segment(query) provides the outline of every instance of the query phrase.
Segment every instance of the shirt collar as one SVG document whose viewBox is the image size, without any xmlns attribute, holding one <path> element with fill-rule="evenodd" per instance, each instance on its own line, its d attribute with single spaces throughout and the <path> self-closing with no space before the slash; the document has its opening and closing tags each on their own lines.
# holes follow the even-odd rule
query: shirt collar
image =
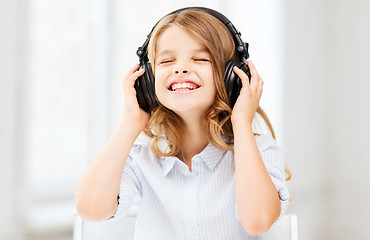
<svg viewBox="0 0 370 240">
<path fill-rule="evenodd" d="M 226 151 L 224 150 L 219 149 L 215 147 L 211 144 L 209 143 L 206 147 L 201 153 L 197 154 L 192 158 L 194 158 L 198 156 L 201 160 L 205 162 L 206 165 L 210 171 L 214 171 L 214 170 L 222 157 L 226 154 Z M 164 157 L 164 159 L 160 159 L 160 161 L 163 173 L 163 176 L 166 177 L 169 172 L 174 168 L 176 161 L 181 161 L 176 157 L 172 156 L 170 157 Z M 167 149 L 168 145 L 166 147 L 165 140 L 158 145 L 161 150 Z"/>
<path fill-rule="evenodd" d="M 215 147 L 211 144 L 209 143 L 205 149 L 200 153 L 195 156 L 197 156 L 198 155 L 206 164 L 210 171 L 214 171 L 220 160 L 226 153 L 226 151 L 224 150 L 219 149 Z"/>
<path fill-rule="evenodd" d="M 168 173 L 172 170 L 174 166 L 176 161 L 176 157 L 165 157 L 164 159 L 160 159 L 160 161 L 162 168 L 163 176 L 166 177 Z"/>
</svg>

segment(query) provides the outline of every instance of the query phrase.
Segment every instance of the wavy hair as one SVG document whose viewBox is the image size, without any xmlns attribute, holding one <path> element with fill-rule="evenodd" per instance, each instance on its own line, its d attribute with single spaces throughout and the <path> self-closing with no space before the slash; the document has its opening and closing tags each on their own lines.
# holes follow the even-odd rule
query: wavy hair
<svg viewBox="0 0 370 240">
<path fill-rule="evenodd" d="M 153 71 L 155 71 L 155 55 L 157 51 L 157 41 L 159 37 L 165 30 L 174 25 L 186 31 L 204 46 L 210 53 L 216 89 L 216 95 L 213 105 L 206 111 L 203 121 L 204 134 L 212 145 L 220 149 L 233 151 L 233 131 L 232 124 L 230 119 L 232 110 L 228 105 L 227 93 L 224 82 L 224 73 L 226 62 L 233 59 L 237 59 L 234 41 L 229 29 L 218 19 L 204 11 L 196 9 L 188 9 L 177 13 L 168 15 L 161 19 L 154 29 L 151 35 L 148 47 L 148 53 L 151 63 Z M 162 105 L 157 99 L 159 106 L 151 115 L 147 128 L 143 131 L 151 138 L 151 150 L 158 156 L 162 157 L 175 156 L 182 153 L 184 126 L 183 120 L 176 113 Z M 267 116 L 260 106 L 256 113 L 263 119 L 269 130 L 275 140 L 275 134 L 271 124 Z M 162 139 L 168 142 L 168 148 L 162 151 L 158 144 Z"/>
</svg>

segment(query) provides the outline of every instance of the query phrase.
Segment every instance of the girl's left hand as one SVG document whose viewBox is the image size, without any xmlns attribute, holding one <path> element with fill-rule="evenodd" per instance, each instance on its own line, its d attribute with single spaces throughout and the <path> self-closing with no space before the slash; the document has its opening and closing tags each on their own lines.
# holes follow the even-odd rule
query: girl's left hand
<svg viewBox="0 0 370 240">
<path fill-rule="evenodd" d="M 253 118 L 258 107 L 259 107 L 259 103 L 263 90 L 263 85 L 264 83 L 262 79 L 259 75 L 251 61 L 248 61 L 247 64 L 250 70 L 251 76 L 251 80 L 249 84 L 249 79 L 246 73 L 242 70 L 237 67 L 234 67 L 234 71 L 240 78 L 242 82 L 242 88 L 232 111 L 231 120 L 233 124 L 240 123 L 248 123 L 252 124 Z"/>
</svg>

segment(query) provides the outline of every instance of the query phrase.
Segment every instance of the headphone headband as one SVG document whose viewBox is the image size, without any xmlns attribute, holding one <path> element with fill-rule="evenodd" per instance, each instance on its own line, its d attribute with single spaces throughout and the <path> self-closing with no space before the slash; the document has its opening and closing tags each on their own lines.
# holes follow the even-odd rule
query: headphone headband
<svg viewBox="0 0 370 240">
<path fill-rule="evenodd" d="M 242 61 L 246 63 L 246 61 L 249 57 L 249 54 L 248 49 L 249 45 L 247 42 L 243 42 L 241 38 L 241 34 L 234 26 L 229 19 L 219 12 L 215 11 L 215 10 L 203 7 L 185 7 L 187 8 L 182 8 L 174 11 L 168 14 L 159 20 L 152 29 L 150 33 L 147 36 L 147 38 L 142 46 L 138 48 L 137 52 L 136 53 L 140 60 L 140 62 L 148 62 L 147 49 L 151 35 L 154 29 L 161 20 L 165 17 L 169 15 L 181 12 L 185 10 L 190 9 L 202 10 L 215 17 L 219 20 L 229 29 L 233 36 L 237 51 L 239 52 L 240 58 Z"/>
</svg>

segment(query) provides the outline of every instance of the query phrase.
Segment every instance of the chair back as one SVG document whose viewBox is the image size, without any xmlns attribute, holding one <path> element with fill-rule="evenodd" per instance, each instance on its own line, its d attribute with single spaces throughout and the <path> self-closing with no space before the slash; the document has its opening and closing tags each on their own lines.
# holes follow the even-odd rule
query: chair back
<svg viewBox="0 0 370 240">
<path fill-rule="evenodd" d="M 100 240 L 104 239 L 115 240 L 134 240 L 134 235 L 136 218 L 134 216 L 128 217 L 118 220 L 113 221 L 91 222 L 84 220 L 77 215 L 75 218 L 73 240 Z M 265 240 L 298 240 L 298 220 L 296 215 L 289 214 L 283 216 L 279 221 L 275 222 L 269 231 L 265 234 L 263 234 L 262 239 Z"/>
<path fill-rule="evenodd" d="M 299 239 L 298 228 L 298 219 L 297 215 L 291 214 L 287 214 L 283 216 L 279 220 L 275 222 L 267 233 L 263 234 L 262 240 L 297 240 Z"/>
</svg>

